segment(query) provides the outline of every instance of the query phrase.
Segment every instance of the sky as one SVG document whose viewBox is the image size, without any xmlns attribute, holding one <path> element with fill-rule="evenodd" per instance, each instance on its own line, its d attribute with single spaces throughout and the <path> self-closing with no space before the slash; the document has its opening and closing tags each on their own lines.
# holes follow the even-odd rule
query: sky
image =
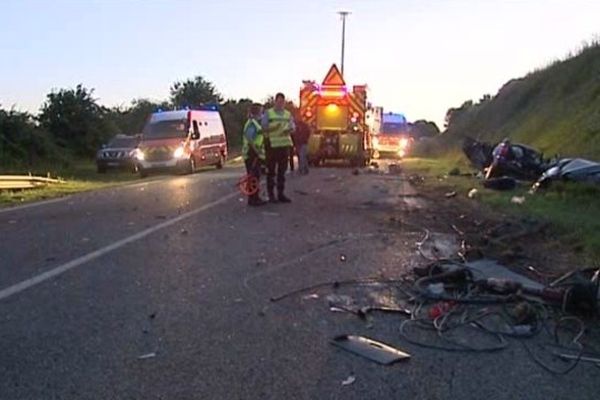
<svg viewBox="0 0 600 400">
<path fill-rule="evenodd" d="M 600 0 L 239 0 L 1 0 L 0 5 L 0 103 L 2 107 L 37 112 L 49 91 L 82 85 L 95 89 L 94 94 L 100 103 L 108 106 L 127 105 L 135 98 L 167 99 L 172 82 L 200 75 L 213 82 L 226 98 L 250 98 L 260 101 L 281 90 L 295 102 L 303 79 L 322 81 L 331 64 L 340 62 L 341 24 L 337 11 L 347 9 L 345 76 L 348 85 L 367 84 L 369 101 L 389 111 L 404 113 L 409 120 L 428 119 L 442 125 L 447 109 L 470 99 L 477 100 L 484 94 L 495 94 L 504 83 L 565 56 L 600 34 Z"/>
</svg>

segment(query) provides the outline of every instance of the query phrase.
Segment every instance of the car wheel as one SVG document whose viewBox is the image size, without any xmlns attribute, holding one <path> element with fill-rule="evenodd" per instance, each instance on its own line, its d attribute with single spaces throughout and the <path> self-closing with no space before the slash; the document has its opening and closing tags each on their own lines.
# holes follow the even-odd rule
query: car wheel
<svg viewBox="0 0 600 400">
<path fill-rule="evenodd" d="M 222 169 L 224 165 L 225 162 L 224 157 L 223 155 L 220 155 L 218 163 L 215 165 L 217 169 Z"/>
</svg>

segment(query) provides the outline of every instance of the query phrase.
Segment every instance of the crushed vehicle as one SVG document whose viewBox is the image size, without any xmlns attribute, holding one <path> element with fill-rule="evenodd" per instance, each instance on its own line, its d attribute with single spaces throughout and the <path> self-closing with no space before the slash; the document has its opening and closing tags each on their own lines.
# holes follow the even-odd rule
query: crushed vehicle
<svg viewBox="0 0 600 400">
<path fill-rule="evenodd" d="M 491 177 L 509 176 L 517 179 L 532 180 L 538 179 L 553 163 L 545 159 L 542 153 L 526 145 L 510 143 L 510 153 L 505 161 L 495 167 Z M 483 172 L 494 162 L 493 151 L 496 146 L 485 142 L 481 142 L 472 138 L 466 137 L 463 143 L 463 151 L 475 168 Z"/>
<path fill-rule="evenodd" d="M 566 158 L 560 160 L 545 171 L 543 173 L 534 185 L 533 188 L 535 190 L 546 187 L 553 181 L 558 180 L 564 180 L 596 184 L 600 184 L 600 163 L 594 161 L 578 158 L 572 159 Z"/>
</svg>

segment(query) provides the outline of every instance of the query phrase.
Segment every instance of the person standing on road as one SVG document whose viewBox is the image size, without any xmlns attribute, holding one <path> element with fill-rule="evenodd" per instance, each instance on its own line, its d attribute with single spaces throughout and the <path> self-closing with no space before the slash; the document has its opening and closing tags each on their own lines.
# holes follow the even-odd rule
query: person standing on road
<svg viewBox="0 0 600 400">
<path fill-rule="evenodd" d="M 292 144 L 291 134 L 295 129 L 295 125 L 291 113 L 285 109 L 285 96 L 281 93 L 276 93 L 274 106 L 266 111 L 262 119 L 262 127 L 269 143 L 266 156 L 268 173 L 267 176 L 267 185 L 269 201 L 273 203 L 279 202 L 284 203 L 289 203 L 292 201 L 284 195 L 285 186 L 285 174 L 287 170 Z M 277 197 L 276 199 L 274 193 L 275 185 L 275 176 L 277 176 Z"/>
<path fill-rule="evenodd" d="M 259 197 L 261 165 L 265 162 L 266 157 L 265 152 L 264 138 L 261 123 L 260 125 L 262 106 L 259 104 L 251 104 L 249 111 L 249 117 L 244 126 L 243 131 L 243 138 L 242 156 L 245 163 L 247 174 L 250 176 L 255 177 L 258 182 L 258 191 L 248 196 L 248 206 L 260 206 L 267 203 Z"/>
<path fill-rule="evenodd" d="M 294 140 L 298 157 L 298 165 L 299 173 L 305 175 L 309 173 L 308 161 L 308 157 L 307 153 L 308 143 L 310 135 L 310 126 L 299 117 L 296 124 L 296 129 L 294 135 Z"/>
</svg>

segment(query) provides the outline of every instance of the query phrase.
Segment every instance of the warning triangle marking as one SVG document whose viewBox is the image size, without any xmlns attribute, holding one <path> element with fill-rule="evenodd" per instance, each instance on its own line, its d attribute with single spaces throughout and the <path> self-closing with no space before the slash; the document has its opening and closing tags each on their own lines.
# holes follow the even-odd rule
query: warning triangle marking
<svg viewBox="0 0 600 400">
<path fill-rule="evenodd" d="M 322 83 L 323 86 L 345 86 L 345 82 L 339 70 L 335 64 L 333 64 Z"/>
</svg>

